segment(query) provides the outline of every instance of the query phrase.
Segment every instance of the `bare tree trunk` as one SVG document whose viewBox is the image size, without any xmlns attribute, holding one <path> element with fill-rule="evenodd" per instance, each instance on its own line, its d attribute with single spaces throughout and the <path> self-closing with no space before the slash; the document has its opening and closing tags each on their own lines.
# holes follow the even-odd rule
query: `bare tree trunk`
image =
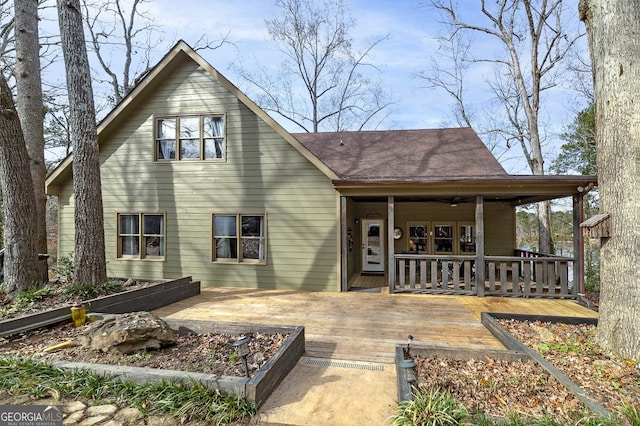
<svg viewBox="0 0 640 426">
<path fill-rule="evenodd" d="M 16 67 L 15 71 L 17 90 L 16 107 L 19 115 L 27 151 L 29 156 L 29 165 L 34 191 L 37 224 L 35 232 L 38 252 L 47 254 L 46 209 L 45 178 L 46 170 L 44 156 L 44 117 L 45 113 L 43 101 L 39 52 L 38 18 L 37 14 L 38 0 L 15 1 L 15 29 Z M 41 261 L 37 265 L 40 281 L 44 282 L 48 281 L 48 269 L 46 261 Z"/>
<path fill-rule="evenodd" d="M 81 283 L 103 284 L 106 280 L 106 270 L 103 213 L 101 190 L 99 153 L 95 111 L 88 58 L 86 48 L 79 0 L 57 0 L 60 31 L 66 70 L 67 87 L 69 100 L 71 137 L 74 148 L 73 155 L 73 174 L 75 205 L 75 218 L 74 281 Z"/>
<path fill-rule="evenodd" d="M 35 236 L 36 235 L 34 190 L 29 170 L 29 160 L 22 132 L 18 115 L 13 102 L 13 96 L 4 77 L 0 72 L 0 179 L 2 183 L 3 198 L 5 215 L 4 222 L 4 242 L 5 248 L 4 267 L 6 289 L 9 293 L 26 289 L 40 283 L 40 279 L 37 269 L 38 259 Z"/>
<path fill-rule="evenodd" d="M 601 211 L 610 214 L 610 238 L 603 239 L 601 251 L 601 271 L 600 314 L 597 335 L 599 342 L 624 358 L 637 360 L 640 356 L 640 261 L 640 147 L 640 109 L 637 99 L 640 88 L 640 45 L 637 40 L 640 29 L 640 9 L 637 3 L 624 0 L 582 0 L 579 7 L 581 18 L 586 25 L 594 73 L 596 120 L 596 147 Z"/>
</svg>

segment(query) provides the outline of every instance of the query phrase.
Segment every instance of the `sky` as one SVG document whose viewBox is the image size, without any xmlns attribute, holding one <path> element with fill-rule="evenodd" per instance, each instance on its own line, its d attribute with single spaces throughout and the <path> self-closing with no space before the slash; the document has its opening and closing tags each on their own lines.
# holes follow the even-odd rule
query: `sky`
<svg viewBox="0 0 640 426">
<path fill-rule="evenodd" d="M 388 40 L 375 47 L 368 60 L 379 69 L 371 77 L 380 80 L 396 103 L 386 112 L 390 115 L 378 129 L 413 129 L 451 127 L 453 122 L 453 105 L 450 97 L 443 92 L 427 88 L 424 80 L 415 76 L 424 69 L 437 48 L 436 36 L 443 30 L 438 16 L 425 0 L 347 0 L 355 23 L 350 32 L 356 46 L 364 47 L 381 36 L 388 35 Z M 234 65 L 240 64 L 249 70 L 261 66 L 276 70 L 282 58 L 266 29 L 265 20 L 277 16 L 278 12 L 273 0 L 242 0 L 230 1 L 208 0 L 149 0 L 148 9 L 158 27 L 157 37 L 162 33 L 163 40 L 152 54 L 152 63 L 157 62 L 177 40 L 182 39 L 193 46 L 204 32 L 211 39 L 219 39 L 226 34 L 229 42 L 214 50 L 198 51 L 209 63 L 250 96 L 250 87 L 234 72 Z M 561 141 L 556 137 L 576 115 L 577 96 L 568 89 L 558 90 L 550 97 L 552 107 L 542 115 L 549 140 L 544 147 L 548 163 L 557 155 Z M 486 81 L 492 77 L 493 69 L 486 64 L 478 64 L 466 77 L 468 97 L 476 111 L 490 111 L 495 107 Z M 508 172 L 516 174 L 529 173 L 516 147 L 505 153 L 502 146 L 493 151 Z M 473 50 L 475 54 L 490 56 L 501 50 L 500 46 L 491 40 L 475 38 Z M 478 0 L 460 0 L 462 18 L 471 22 L 480 15 Z M 274 117 L 289 131 L 301 131 L 287 122 Z M 577 0 L 566 0 L 568 10 L 577 10 Z"/>
</svg>

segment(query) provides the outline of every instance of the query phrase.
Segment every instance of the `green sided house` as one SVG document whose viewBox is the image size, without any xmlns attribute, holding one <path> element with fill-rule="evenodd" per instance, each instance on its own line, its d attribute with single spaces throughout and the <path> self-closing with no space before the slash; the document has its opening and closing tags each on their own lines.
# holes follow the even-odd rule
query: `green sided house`
<svg viewBox="0 0 640 426">
<path fill-rule="evenodd" d="M 597 183 L 594 176 L 514 176 L 507 174 L 471 128 L 302 134 L 290 134 L 187 45 L 180 41 L 98 126 L 108 276 L 166 279 L 190 276 L 208 286 L 340 292 L 360 287 L 363 279 L 389 288 L 390 292 L 404 292 L 576 298 L 581 287 L 582 196 Z M 516 250 L 515 206 L 559 197 L 572 197 L 574 209 L 574 259 Z M 59 197 L 58 254 L 67 256 L 74 248 L 74 198 L 72 180 L 72 156 L 67 157 L 47 178 L 47 193 Z"/>
</svg>

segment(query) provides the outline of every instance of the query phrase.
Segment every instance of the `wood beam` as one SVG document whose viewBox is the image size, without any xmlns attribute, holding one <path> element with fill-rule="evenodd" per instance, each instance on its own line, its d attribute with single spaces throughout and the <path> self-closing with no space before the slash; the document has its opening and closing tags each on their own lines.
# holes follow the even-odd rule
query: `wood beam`
<svg viewBox="0 0 640 426">
<path fill-rule="evenodd" d="M 388 268 L 389 290 L 390 294 L 394 293 L 396 277 L 395 273 L 394 242 L 393 234 L 395 226 L 395 201 L 394 196 L 389 196 L 387 201 L 388 205 L 387 224 L 387 242 L 388 247 L 387 251 L 388 255 Z"/>
<path fill-rule="evenodd" d="M 483 297 L 484 295 L 485 268 L 484 251 L 484 200 L 482 195 L 478 195 L 476 198 L 475 223 L 476 229 L 476 256 L 475 275 L 477 296 Z"/>
</svg>

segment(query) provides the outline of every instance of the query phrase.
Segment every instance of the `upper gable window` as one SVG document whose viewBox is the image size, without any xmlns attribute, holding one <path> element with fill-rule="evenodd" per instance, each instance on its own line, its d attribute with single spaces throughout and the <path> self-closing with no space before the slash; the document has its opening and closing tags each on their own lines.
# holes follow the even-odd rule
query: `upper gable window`
<svg viewBox="0 0 640 426">
<path fill-rule="evenodd" d="M 155 127 L 155 153 L 154 160 L 160 161 L 225 160 L 226 154 L 224 115 L 195 115 L 193 116 L 184 116 L 162 117 L 156 118 Z"/>
</svg>

